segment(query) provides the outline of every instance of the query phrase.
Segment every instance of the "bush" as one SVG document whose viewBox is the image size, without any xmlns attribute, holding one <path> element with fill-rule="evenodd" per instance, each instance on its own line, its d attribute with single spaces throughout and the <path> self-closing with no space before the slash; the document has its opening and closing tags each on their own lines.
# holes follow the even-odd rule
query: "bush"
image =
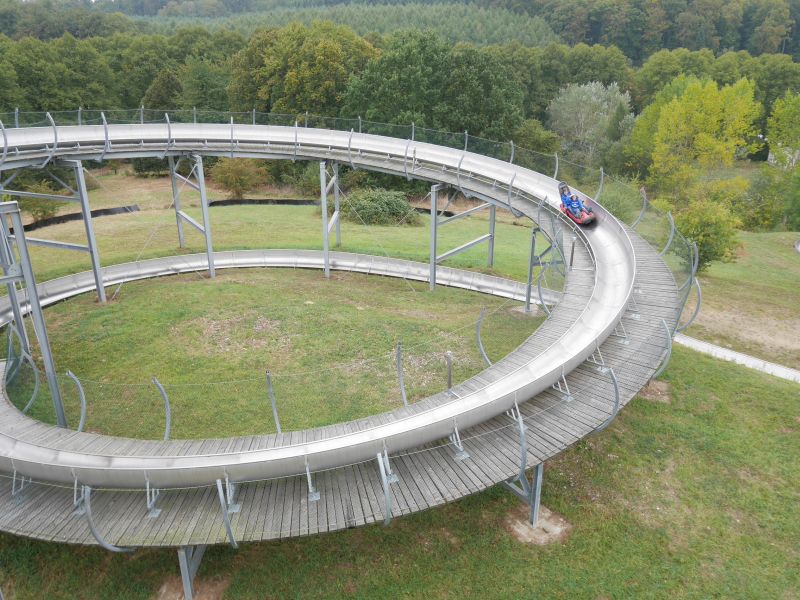
<svg viewBox="0 0 800 600">
<path fill-rule="evenodd" d="M 211 170 L 212 179 L 227 190 L 230 199 L 242 199 L 245 193 L 266 182 L 268 175 L 263 163 L 254 159 L 223 158 L 216 162 Z"/>
<path fill-rule="evenodd" d="M 169 173 L 169 167 L 166 159 L 150 158 L 136 158 L 132 160 L 134 174 L 139 177 L 148 177 L 159 176 Z"/>
<path fill-rule="evenodd" d="M 20 211 L 30 214 L 35 222 L 55 216 L 63 206 L 68 203 L 53 200 L 33 198 L 18 198 Z M 24 186 L 24 190 L 35 193 L 52 194 L 57 193 L 49 183 L 43 181 L 34 183 Z M 2 201 L 9 201 L 14 199 L 5 195 Z"/>
<path fill-rule="evenodd" d="M 344 197 L 340 208 L 342 218 L 355 223 L 371 225 L 420 225 L 422 221 L 420 217 L 409 203 L 403 193 L 398 191 L 392 191 L 381 188 L 369 188 L 355 190 Z"/>
<path fill-rule="evenodd" d="M 702 199 L 694 202 L 678 213 L 676 220 L 677 228 L 688 238 L 697 243 L 699 258 L 698 270 L 701 271 L 714 261 L 730 262 L 734 260 L 737 247 L 737 229 L 741 224 L 730 208 L 712 200 Z"/>
</svg>

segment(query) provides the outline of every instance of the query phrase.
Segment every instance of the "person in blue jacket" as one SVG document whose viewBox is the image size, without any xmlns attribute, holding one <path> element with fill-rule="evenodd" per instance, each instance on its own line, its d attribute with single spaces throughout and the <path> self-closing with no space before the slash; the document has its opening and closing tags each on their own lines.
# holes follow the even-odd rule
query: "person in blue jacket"
<svg viewBox="0 0 800 600">
<path fill-rule="evenodd" d="M 562 205 L 572 213 L 576 218 L 580 218 L 583 210 L 584 211 L 588 212 L 588 210 L 580 199 L 576 194 L 570 194 L 562 191 L 561 196 Z"/>
</svg>

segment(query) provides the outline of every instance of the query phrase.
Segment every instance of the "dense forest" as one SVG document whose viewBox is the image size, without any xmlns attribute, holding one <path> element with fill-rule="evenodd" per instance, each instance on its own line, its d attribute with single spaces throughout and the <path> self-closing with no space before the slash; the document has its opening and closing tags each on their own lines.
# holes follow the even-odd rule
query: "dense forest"
<svg viewBox="0 0 800 600">
<path fill-rule="evenodd" d="M 800 64 L 790 56 L 794 26 L 790 19 L 773 31 L 781 43 L 751 44 L 769 18 L 755 18 L 752 11 L 793 7 L 780 0 L 741 2 L 731 18 L 735 28 L 715 42 L 724 22 L 715 20 L 714 35 L 700 45 L 674 28 L 697 31 L 697 23 L 684 14 L 699 12 L 701 3 L 647 2 L 648 11 L 669 4 L 669 27 L 652 29 L 661 36 L 649 47 L 633 47 L 602 32 L 623 33 L 590 11 L 593 25 L 581 33 L 561 19 L 566 11 L 589 10 L 596 3 L 500 2 L 462 2 L 461 9 L 508 15 L 530 11 L 542 28 L 526 44 L 516 40 L 485 44 L 457 42 L 446 32 L 405 27 L 389 33 L 365 33 L 325 20 L 257 28 L 249 35 L 224 27 L 184 26 L 167 33 L 153 33 L 151 20 L 127 17 L 116 10 L 142 16 L 174 11 L 176 0 L 100 0 L 95 4 L 0 1 L 0 111 L 6 125 L 13 121 L 12 110 L 128 109 L 250 111 L 349 117 L 451 131 L 469 131 L 471 136 L 515 141 L 519 146 L 549 153 L 557 151 L 564 159 L 646 185 L 654 201 L 674 211 L 685 232 L 701 241 L 704 262 L 732 257 L 736 229 L 800 228 Z M 282 0 L 207 0 L 221 4 L 223 16 L 239 19 L 257 9 L 287 10 Z M 316 0 L 303 10 L 381 11 L 418 10 L 420 5 L 396 2 L 387 7 L 350 5 L 326 7 Z M 567 41 L 604 42 L 596 44 L 557 42 L 551 26 Z M 634 11 L 635 3 L 614 2 L 620 9 Z M 444 2 L 424 10 L 450 10 Z M 706 16 L 724 13 L 707 5 Z"/>
</svg>

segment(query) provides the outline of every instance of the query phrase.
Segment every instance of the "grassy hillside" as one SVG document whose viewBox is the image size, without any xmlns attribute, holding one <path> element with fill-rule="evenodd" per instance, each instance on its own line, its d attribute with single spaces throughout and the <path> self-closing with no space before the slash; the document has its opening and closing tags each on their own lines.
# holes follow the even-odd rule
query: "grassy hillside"
<svg viewBox="0 0 800 600">
<path fill-rule="evenodd" d="M 709 341 L 798 369 L 800 365 L 800 305 L 800 255 L 792 247 L 800 237 L 799 232 L 763 233 L 740 232 L 741 247 L 735 263 L 715 263 L 700 277 L 703 294 L 702 308 L 697 320 L 687 333 Z"/>
</svg>

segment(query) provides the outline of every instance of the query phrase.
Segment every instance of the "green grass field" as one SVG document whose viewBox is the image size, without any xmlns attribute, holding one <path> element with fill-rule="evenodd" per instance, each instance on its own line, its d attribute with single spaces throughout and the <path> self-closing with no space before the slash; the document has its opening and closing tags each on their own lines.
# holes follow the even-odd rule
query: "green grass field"
<svg viewBox="0 0 800 600">
<path fill-rule="evenodd" d="M 82 379 L 87 398 L 89 430 L 115 435 L 161 439 L 164 423 L 162 400 L 150 379 L 155 375 L 166 388 L 172 406 L 172 438 L 195 438 L 268 433 L 275 431 L 265 384 L 265 368 L 271 371 L 282 427 L 286 431 L 352 420 L 402 406 L 395 366 L 395 343 L 402 341 L 405 379 L 409 402 L 447 389 L 446 351 L 453 351 L 453 381 L 464 380 L 485 368 L 475 340 L 475 323 L 482 308 L 487 308 L 481 333 L 487 353 L 496 360 L 513 350 L 538 327 L 544 317 L 529 317 L 513 309 L 520 303 L 476 293 L 441 287 L 431 294 L 425 284 L 399 279 L 333 272 L 330 282 L 318 271 L 283 269 L 221 270 L 214 281 L 191 274 L 125 284 L 118 300 L 102 308 L 89 293 L 46 310 L 53 355 L 60 371 L 71 370 Z M 62 379 L 67 415 L 77 423 L 80 408 L 74 385 L 66 377 Z M 43 420 L 54 422 L 51 400 L 42 395 L 30 413 Z M 30 392 L 11 395 L 20 409 L 30 399 Z"/>
<path fill-rule="evenodd" d="M 199 589 L 231 599 L 295 598 L 723 598 L 796 598 L 800 592 L 800 522 L 797 518 L 800 411 L 796 401 L 800 387 L 677 347 L 664 378 L 671 386 L 668 403 L 636 399 L 603 433 L 588 439 L 547 464 L 542 503 L 563 515 L 574 527 L 565 543 L 543 547 L 520 544 L 506 529 L 506 515 L 519 509 L 519 500 L 499 487 L 441 508 L 397 519 L 387 528 L 372 526 L 329 535 L 274 543 L 246 544 L 238 552 L 225 547 L 210 547 L 198 576 Z M 95 548 L 75 548 L 0 535 L 0 583 L 8 600 L 94 598 L 157 599 L 162 586 L 178 590 L 178 564 L 173 551 L 151 550 L 116 556 Z"/>
<path fill-rule="evenodd" d="M 732 263 L 716 263 L 700 276 L 703 294 L 702 309 L 696 322 L 686 333 L 700 338 L 800 370 L 800 339 L 797 334 L 800 329 L 800 254 L 794 251 L 793 245 L 800 237 L 799 232 L 761 233 L 740 232 L 742 246 L 737 261 Z"/>
</svg>

